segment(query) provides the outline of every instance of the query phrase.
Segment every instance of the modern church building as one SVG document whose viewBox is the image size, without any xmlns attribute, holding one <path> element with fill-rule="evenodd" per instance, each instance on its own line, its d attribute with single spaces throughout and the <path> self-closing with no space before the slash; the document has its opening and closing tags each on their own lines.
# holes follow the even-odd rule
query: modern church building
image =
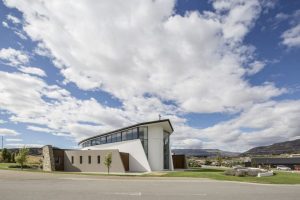
<svg viewBox="0 0 300 200">
<path fill-rule="evenodd" d="M 174 170 L 170 146 L 170 136 L 174 131 L 171 123 L 169 119 L 160 120 L 140 123 L 98 135 L 82 140 L 79 144 L 82 148 L 79 150 L 69 150 L 53 149 L 50 145 L 43 147 L 44 161 L 44 170 L 49 171 L 57 170 L 70 171 L 95 172 L 105 172 L 106 168 L 104 165 L 104 158 L 107 153 L 112 153 L 112 161 L 113 159 L 111 170 L 113 172 L 124 172 L 128 171 L 133 172 L 146 172 L 166 170 Z"/>
</svg>

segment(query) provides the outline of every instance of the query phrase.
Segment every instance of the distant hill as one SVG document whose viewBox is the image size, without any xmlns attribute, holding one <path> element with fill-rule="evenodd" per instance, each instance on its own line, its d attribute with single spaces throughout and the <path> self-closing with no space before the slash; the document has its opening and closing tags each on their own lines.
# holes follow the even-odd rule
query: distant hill
<svg viewBox="0 0 300 200">
<path fill-rule="evenodd" d="M 278 143 L 273 144 L 268 146 L 262 146 L 253 148 L 247 151 L 240 155 L 246 156 L 257 155 L 275 155 L 293 153 L 300 153 L 300 139 L 296 139 L 298 140 L 289 141 Z"/>
<path fill-rule="evenodd" d="M 187 156 L 204 157 L 215 157 L 221 155 L 219 156 L 226 157 L 235 157 L 239 155 L 241 153 L 233 152 L 224 151 L 217 149 L 172 149 L 172 153 L 176 155 L 176 154 L 178 155 L 183 154 Z"/>
</svg>

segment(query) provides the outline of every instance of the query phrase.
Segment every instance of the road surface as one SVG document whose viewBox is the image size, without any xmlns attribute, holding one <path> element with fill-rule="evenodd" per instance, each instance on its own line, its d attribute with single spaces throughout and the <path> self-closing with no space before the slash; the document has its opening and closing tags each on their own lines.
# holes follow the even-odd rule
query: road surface
<svg viewBox="0 0 300 200">
<path fill-rule="evenodd" d="M 274 185 L 231 182 L 219 181 L 205 179 L 185 178 L 159 178 L 137 177 L 106 177 L 85 175 L 57 174 L 45 173 L 23 172 L 0 170 L 0 200 L 90 200 L 98 199 L 109 200 L 128 199 L 133 200 L 138 199 L 153 200 L 261 200 L 300 200 L 300 185 Z"/>
</svg>

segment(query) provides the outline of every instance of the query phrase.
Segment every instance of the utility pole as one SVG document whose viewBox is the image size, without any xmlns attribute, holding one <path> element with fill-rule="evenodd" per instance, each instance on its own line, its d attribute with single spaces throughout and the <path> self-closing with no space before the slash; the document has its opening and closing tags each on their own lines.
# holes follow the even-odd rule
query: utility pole
<svg viewBox="0 0 300 200">
<path fill-rule="evenodd" d="M 3 142 L 4 136 L 2 136 L 2 148 L 1 148 L 3 151 Z"/>
<path fill-rule="evenodd" d="M 159 113 L 158 117 L 159 115 L 159 120 L 161 120 L 161 115 Z"/>
</svg>

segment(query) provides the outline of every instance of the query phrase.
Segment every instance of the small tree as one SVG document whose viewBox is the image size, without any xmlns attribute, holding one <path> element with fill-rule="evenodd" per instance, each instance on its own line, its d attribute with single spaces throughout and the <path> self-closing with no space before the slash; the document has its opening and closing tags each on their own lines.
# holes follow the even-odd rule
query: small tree
<svg viewBox="0 0 300 200">
<path fill-rule="evenodd" d="M 219 155 L 217 158 L 217 162 L 218 166 L 222 166 L 223 160 L 223 158 Z"/>
<path fill-rule="evenodd" d="M 16 154 L 13 152 L 11 155 L 11 162 L 14 163 L 15 163 L 15 158 Z"/>
<path fill-rule="evenodd" d="M 205 160 L 205 165 L 211 165 L 212 163 L 213 162 L 208 159 Z"/>
<path fill-rule="evenodd" d="M 107 170 L 108 174 L 109 174 L 112 161 L 112 153 L 108 153 L 105 157 L 105 159 L 104 163 L 107 168 Z"/>
<path fill-rule="evenodd" d="M 2 158 L 3 162 L 7 162 L 7 161 L 9 157 L 9 153 L 7 149 L 5 148 L 4 148 L 1 153 Z"/>
<path fill-rule="evenodd" d="M 29 150 L 28 148 L 24 147 L 21 149 L 20 149 L 16 157 L 15 158 L 16 162 L 20 165 L 22 170 L 23 170 L 23 167 L 26 162 L 27 162 L 27 158 Z"/>
</svg>

